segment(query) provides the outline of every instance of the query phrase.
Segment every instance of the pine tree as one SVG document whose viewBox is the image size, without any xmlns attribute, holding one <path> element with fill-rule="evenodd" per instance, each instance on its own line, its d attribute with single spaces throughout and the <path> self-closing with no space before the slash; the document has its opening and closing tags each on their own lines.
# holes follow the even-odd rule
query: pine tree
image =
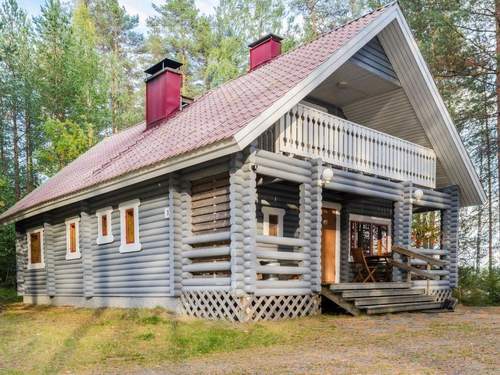
<svg viewBox="0 0 500 375">
<path fill-rule="evenodd" d="M 97 43 L 105 62 L 104 68 L 109 86 L 107 94 L 111 120 L 111 131 L 114 133 L 125 127 L 137 122 L 143 118 L 143 110 L 140 80 L 141 74 L 136 56 L 138 51 L 143 47 L 143 36 L 135 31 L 139 21 L 137 16 L 130 16 L 117 0 L 88 0 L 89 9 L 96 28 Z"/>
</svg>

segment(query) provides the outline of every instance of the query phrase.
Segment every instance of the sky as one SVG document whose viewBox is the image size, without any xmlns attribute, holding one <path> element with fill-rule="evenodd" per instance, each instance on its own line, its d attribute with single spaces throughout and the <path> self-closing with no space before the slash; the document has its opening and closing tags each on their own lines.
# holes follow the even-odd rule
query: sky
<svg viewBox="0 0 500 375">
<path fill-rule="evenodd" d="M 152 2 L 161 3 L 161 0 L 119 0 L 119 3 L 124 6 L 130 15 L 139 15 L 140 24 L 139 28 L 141 31 L 145 31 L 146 19 L 150 16 L 154 15 L 155 13 L 152 7 Z M 31 15 L 34 16 L 39 15 L 40 11 L 40 7 L 46 0 L 18 0 L 19 5 Z M 212 14 L 215 6 L 217 4 L 217 0 L 195 0 L 196 5 L 201 12 L 205 14 Z"/>
</svg>

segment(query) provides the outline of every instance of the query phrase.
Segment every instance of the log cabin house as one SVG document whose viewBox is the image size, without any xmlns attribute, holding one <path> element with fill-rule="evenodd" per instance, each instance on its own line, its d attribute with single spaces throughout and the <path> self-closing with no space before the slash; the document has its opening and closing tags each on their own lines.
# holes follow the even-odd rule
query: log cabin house
<svg viewBox="0 0 500 375">
<path fill-rule="evenodd" d="M 285 54 L 281 54 L 281 37 L 270 34 L 250 44 L 250 71 L 190 102 L 181 96 L 181 64 L 167 58 L 146 70 L 146 121 L 103 140 L 1 215 L 1 223 L 15 223 L 17 235 L 17 290 L 26 303 L 85 306 L 153 307 L 158 305 L 198 317 L 240 321 L 287 318 L 319 313 L 322 295 L 353 314 L 365 312 L 370 314 L 440 308 L 457 284 L 458 216 L 460 207 L 480 204 L 485 199 L 481 184 L 399 6 L 395 2 L 337 28 Z M 441 222 L 440 244 L 429 248 L 415 247 L 411 239 L 413 213 L 436 210 Z M 373 267 L 371 260 L 383 260 Z"/>
</svg>

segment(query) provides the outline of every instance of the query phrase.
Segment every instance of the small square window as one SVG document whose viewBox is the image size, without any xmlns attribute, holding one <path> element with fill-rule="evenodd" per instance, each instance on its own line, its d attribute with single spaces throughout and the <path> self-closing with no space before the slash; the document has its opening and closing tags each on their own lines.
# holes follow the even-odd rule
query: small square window
<svg viewBox="0 0 500 375">
<path fill-rule="evenodd" d="M 120 225 L 121 239 L 120 252 L 128 252 L 139 251 L 142 249 L 139 238 L 139 210 L 140 200 L 135 200 L 133 201 L 127 202 L 120 204 L 119 208 L 120 212 Z"/>
<path fill-rule="evenodd" d="M 81 258 L 79 243 L 79 224 L 80 218 L 73 218 L 65 220 L 66 226 L 66 260 L 77 259 Z"/>
<path fill-rule="evenodd" d="M 284 237 L 283 226 L 284 218 L 285 214 L 285 210 L 281 208 L 270 207 L 262 207 L 263 219 L 263 234 L 271 236 Z"/>
<path fill-rule="evenodd" d="M 114 241 L 114 238 L 112 232 L 112 227 L 111 216 L 113 211 L 112 207 L 107 207 L 96 212 L 97 222 L 97 229 L 98 233 L 96 241 L 98 245 L 110 243 Z"/>
<path fill-rule="evenodd" d="M 41 269 L 45 267 L 44 261 L 43 246 L 43 229 L 36 229 L 27 232 L 28 258 L 28 269 Z"/>
</svg>

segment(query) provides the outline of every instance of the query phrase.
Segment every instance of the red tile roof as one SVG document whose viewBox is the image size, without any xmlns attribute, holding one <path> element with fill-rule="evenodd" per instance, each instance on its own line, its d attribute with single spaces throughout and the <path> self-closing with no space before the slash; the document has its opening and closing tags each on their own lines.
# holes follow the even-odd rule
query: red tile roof
<svg viewBox="0 0 500 375">
<path fill-rule="evenodd" d="M 103 140 L 60 171 L 1 215 L 0 219 L 6 219 L 30 208 L 59 199 L 141 169 L 152 166 L 171 158 L 232 137 L 271 105 L 304 79 L 331 55 L 382 14 L 388 7 L 384 7 L 337 28 L 312 41 L 276 58 L 268 63 L 205 94 L 196 100 L 185 109 L 158 126 L 146 131 L 144 123 L 134 126 Z"/>
</svg>

